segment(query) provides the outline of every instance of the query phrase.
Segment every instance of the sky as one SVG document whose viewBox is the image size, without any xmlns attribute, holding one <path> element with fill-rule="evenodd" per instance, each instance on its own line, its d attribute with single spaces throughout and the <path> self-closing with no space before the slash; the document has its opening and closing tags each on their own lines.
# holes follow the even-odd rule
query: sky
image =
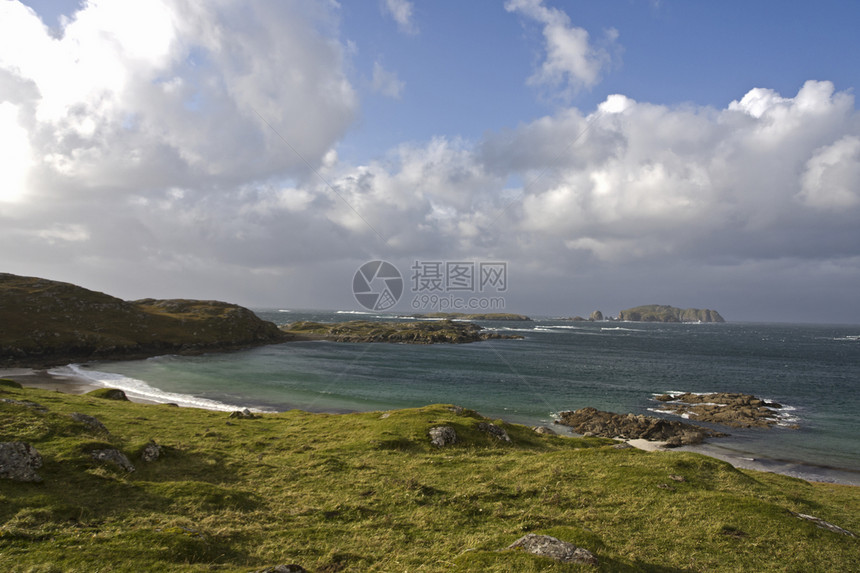
<svg viewBox="0 0 860 573">
<path fill-rule="evenodd" d="M 65 281 L 131 300 L 145 297 L 219 299 L 257 308 L 363 310 L 355 295 L 357 271 L 370 261 L 388 261 L 403 277 L 393 312 L 435 310 L 427 305 L 479 304 L 537 316 L 608 315 L 642 303 L 716 309 L 729 321 L 860 323 L 860 115 L 857 108 L 860 2 L 615 0 L 610 2 L 546 0 L 453 1 L 361 0 L 146 0 L 0 0 L 0 271 Z M 392 283 L 370 273 L 362 287 L 378 293 Z M 503 267 L 504 280 L 480 272 Z"/>
</svg>

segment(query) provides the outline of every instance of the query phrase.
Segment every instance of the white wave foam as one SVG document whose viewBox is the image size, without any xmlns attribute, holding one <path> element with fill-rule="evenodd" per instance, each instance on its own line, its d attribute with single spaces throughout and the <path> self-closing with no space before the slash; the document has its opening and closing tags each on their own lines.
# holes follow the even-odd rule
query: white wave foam
<svg viewBox="0 0 860 573">
<path fill-rule="evenodd" d="M 601 327 L 601 331 L 623 331 L 640 332 L 644 332 L 644 330 L 640 329 L 629 328 L 619 327 Z"/>
<path fill-rule="evenodd" d="M 838 341 L 853 341 L 855 342 L 860 341 L 860 335 L 847 335 L 843 337 L 836 337 L 831 340 Z"/>
<path fill-rule="evenodd" d="M 160 403 L 174 403 L 183 407 L 190 407 L 220 411 L 232 411 L 244 409 L 238 406 L 185 394 L 172 393 L 155 388 L 143 381 L 118 374 L 84 369 L 78 364 L 69 364 L 68 366 L 52 369 L 47 372 L 53 375 L 76 376 L 97 385 L 123 390 L 129 398 L 145 400 Z"/>
<path fill-rule="evenodd" d="M 278 312 L 284 313 L 288 313 L 293 311 L 292 310 L 286 309 L 279 309 Z"/>
</svg>

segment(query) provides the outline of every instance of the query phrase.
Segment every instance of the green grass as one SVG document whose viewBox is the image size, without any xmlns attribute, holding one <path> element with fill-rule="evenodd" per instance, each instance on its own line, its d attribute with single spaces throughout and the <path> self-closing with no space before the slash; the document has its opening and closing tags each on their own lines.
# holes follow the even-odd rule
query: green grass
<svg viewBox="0 0 860 573">
<path fill-rule="evenodd" d="M 599 557 L 601 571 L 858 571 L 859 540 L 815 527 L 790 512 L 810 514 L 860 533 L 860 490 L 854 487 L 810 483 L 780 475 L 738 470 L 723 462 L 696 454 L 615 449 L 607 439 L 578 439 L 539 435 L 525 427 L 501 423 L 513 441 L 505 444 L 477 428 L 483 417 L 439 404 L 418 409 L 343 415 L 312 414 L 294 411 L 251 419 L 228 419 L 226 413 L 148 405 L 4 386 L 0 398 L 38 402 L 45 410 L 0 401 L 0 441 L 27 440 L 44 456 L 41 485 L 0 481 L 0 570 L 13 572 L 176 571 L 252 571 L 280 563 L 297 563 L 314 572 L 360 571 L 393 572 L 564 572 L 590 570 L 594 567 L 559 564 L 518 551 L 499 551 L 527 532 L 548 534 L 589 549 Z M 92 461 L 88 452 L 107 447 L 120 448 L 138 468 L 133 474 Z M 429 445 L 428 429 L 440 425 L 454 426 L 460 441 L 441 450 Z M 101 433 L 67 416 L 74 411 L 97 417 L 110 431 Z M 151 439 L 163 446 L 163 456 L 155 462 L 143 463 L 139 454 Z"/>
</svg>

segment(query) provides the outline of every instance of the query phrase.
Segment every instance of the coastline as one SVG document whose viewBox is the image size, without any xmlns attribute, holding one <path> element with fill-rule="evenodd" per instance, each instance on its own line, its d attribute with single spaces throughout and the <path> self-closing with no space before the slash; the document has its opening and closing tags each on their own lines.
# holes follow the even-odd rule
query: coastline
<svg viewBox="0 0 860 573">
<path fill-rule="evenodd" d="M 727 462 L 736 468 L 775 473 L 819 483 L 832 483 L 860 487 L 860 473 L 838 468 L 812 466 L 795 461 L 766 459 L 747 456 L 743 453 L 713 442 L 695 446 L 686 446 L 670 449 L 663 448 L 664 442 L 652 442 L 642 439 L 626 440 L 627 445 L 648 452 L 673 451 L 686 451 L 701 454 Z M 78 395 L 109 386 L 96 383 L 91 379 L 69 373 L 64 373 L 38 368 L 0 368 L 0 378 L 11 379 L 26 387 Z M 144 404 L 163 404 L 169 401 L 137 395 L 133 392 L 125 391 L 129 401 Z M 204 402 L 199 404 L 179 404 L 185 407 L 193 407 L 218 411 L 225 408 L 206 407 Z M 239 405 L 233 409 L 243 409 Z"/>
</svg>

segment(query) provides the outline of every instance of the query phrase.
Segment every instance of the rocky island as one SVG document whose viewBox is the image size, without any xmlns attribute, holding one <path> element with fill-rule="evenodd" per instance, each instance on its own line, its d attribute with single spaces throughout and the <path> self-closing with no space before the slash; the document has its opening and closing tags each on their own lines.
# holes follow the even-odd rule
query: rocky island
<svg viewBox="0 0 860 573">
<path fill-rule="evenodd" d="M 308 321 L 301 321 L 282 326 L 281 330 L 293 340 L 325 340 L 337 342 L 377 342 L 423 344 L 446 343 L 466 343 L 494 339 L 522 339 L 520 335 L 509 335 L 488 331 L 479 325 L 469 322 L 456 322 L 449 320 L 435 321 L 393 322 L 359 321 L 324 323 Z"/>
<path fill-rule="evenodd" d="M 665 305 L 643 305 L 620 311 L 617 319 L 623 321 L 648 322 L 688 322 L 719 323 L 726 322 L 716 310 L 691 308 L 683 309 Z"/>
<path fill-rule="evenodd" d="M 67 283 L 0 272 L 0 366 L 48 366 L 97 359 L 140 358 L 169 353 L 192 353 L 239 348 L 286 341 L 288 337 L 273 323 L 260 319 L 251 311 L 238 305 L 217 301 L 148 299 L 127 301 Z"/>
</svg>

